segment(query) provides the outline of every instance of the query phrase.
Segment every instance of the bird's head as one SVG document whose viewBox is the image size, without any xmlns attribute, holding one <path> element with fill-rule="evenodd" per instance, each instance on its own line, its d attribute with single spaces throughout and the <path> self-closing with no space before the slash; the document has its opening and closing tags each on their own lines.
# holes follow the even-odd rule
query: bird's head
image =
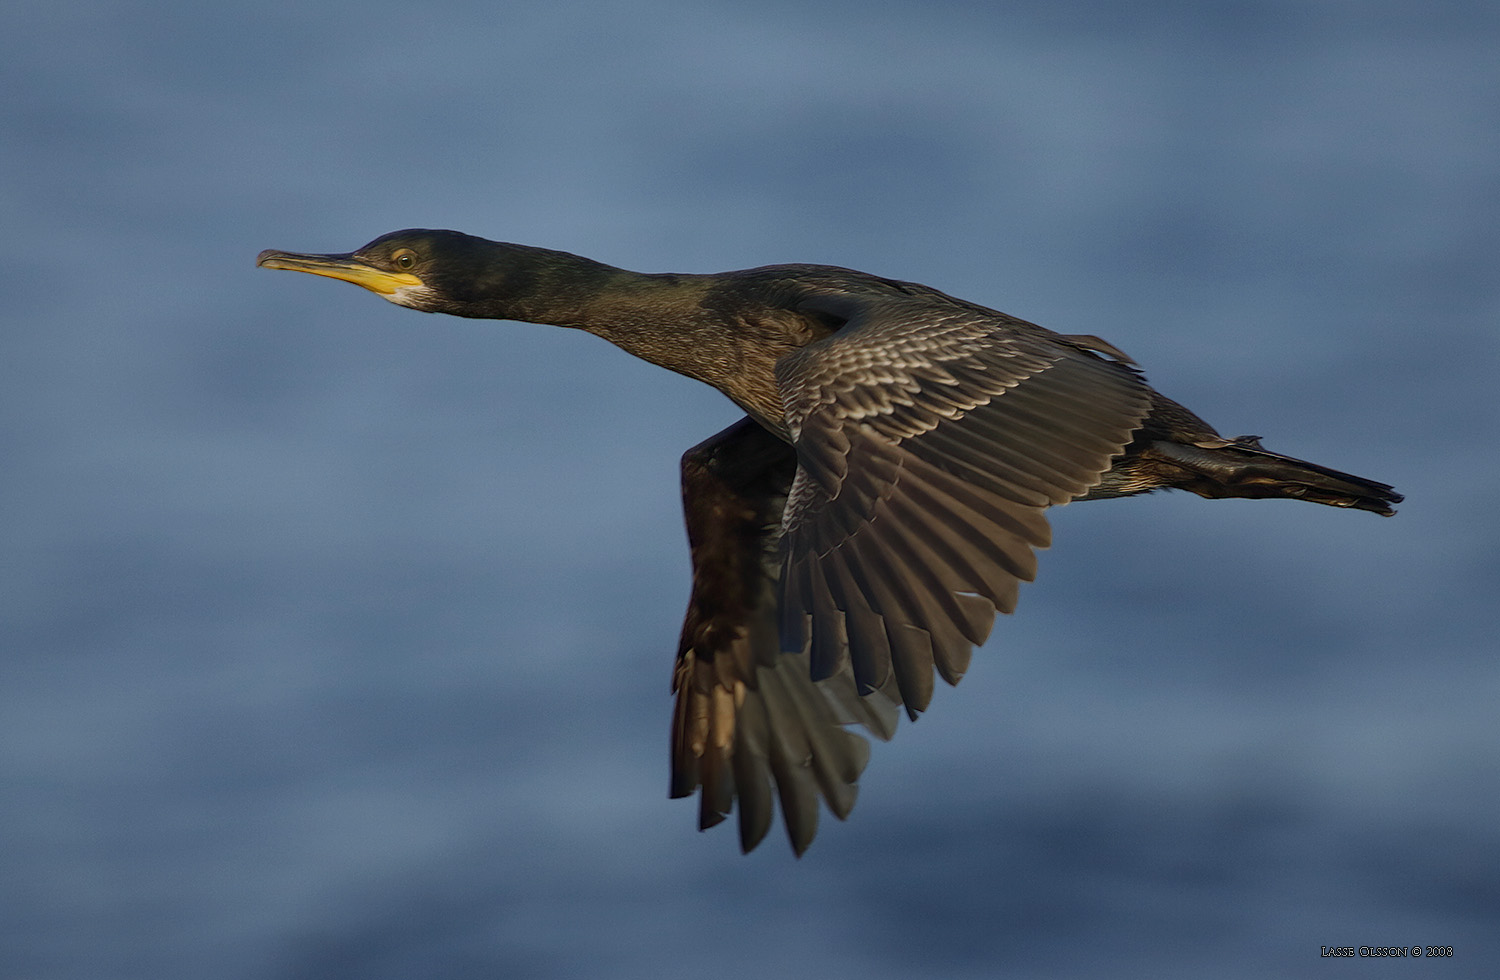
<svg viewBox="0 0 1500 980">
<path fill-rule="evenodd" d="M 502 271 L 503 263 L 497 261 L 507 246 L 453 231 L 420 229 L 409 229 L 385 234 L 350 253 L 312 254 L 265 250 L 257 258 L 257 267 L 305 272 L 347 281 L 363 287 L 396 304 L 421 311 L 475 315 L 466 308 L 486 298 L 498 284 L 493 281 Z"/>
</svg>

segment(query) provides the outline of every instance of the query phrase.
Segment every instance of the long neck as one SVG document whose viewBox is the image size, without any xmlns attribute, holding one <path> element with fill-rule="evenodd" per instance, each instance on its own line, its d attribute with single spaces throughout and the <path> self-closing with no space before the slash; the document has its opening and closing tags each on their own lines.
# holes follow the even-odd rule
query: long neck
<svg viewBox="0 0 1500 980">
<path fill-rule="evenodd" d="M 712 277 L 632 272 L 569 253 L 527 246 L 498 244 L 478 268 L 467 271 L 465 288 L 448 311 L 463 316 L 519 320 L 585 330 L 610 341 L 635 356 L 716 384 L 695 367 L 724 358 L 735 345 L 730 323 L 703 306 Z"/>
<path fill-rule="evenodd" d="M 634 273 L 571 254 L 526 246 L 497 245 L 467 277 L 466 300 L 446 309 L 459 315 L 521 320 L 585 330 L 611 342 L 632 355 L 716 387 L 776 432 L 786 427 L 773 367 L 778 358 L 810 339 L 790 311 L 778 316 L 772 307 L 723 291 L 716 276 Z"/>
</svg>

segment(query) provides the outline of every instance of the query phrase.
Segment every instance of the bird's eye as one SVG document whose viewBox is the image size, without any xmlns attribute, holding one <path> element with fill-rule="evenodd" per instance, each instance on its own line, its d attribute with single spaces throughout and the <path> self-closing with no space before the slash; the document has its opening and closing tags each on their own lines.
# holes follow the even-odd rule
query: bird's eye
<svg viewBox="0 0 1500 980">
<path fill-rule="evenodd" d="M 411 270 L 416 264 L 416 254 L 410 250 L 403 249 L 395 253 L 392 257 L 392 263 L 396 268 L 404 271 Z"/>
</svg>

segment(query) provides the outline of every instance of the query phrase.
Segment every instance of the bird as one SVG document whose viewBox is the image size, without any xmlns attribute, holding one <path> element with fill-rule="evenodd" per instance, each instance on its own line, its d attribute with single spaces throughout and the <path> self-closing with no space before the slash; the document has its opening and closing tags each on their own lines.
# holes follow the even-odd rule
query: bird
<svg viewBox="0 0 1500 980">
<path fill-rule="evenodd" d="M 596 334 L 634 356 L 718 388 L 746 416 L 685 452 L 679 465 L 693 581 L 672 675 L 670 797 L 698 796 L 698 829 L 714 827 L 737 810 L 740 848 L 751 852 L 774 825 L 777 802 L 793 852 L 801 857 L 818 830 L 820 804 L 841 821 L 849 816 L 870 753 L 868 738 L 891 739 L 902 711 L 913 721 L 930 705 L 935 677 L 956 685 L 999 614 L 1014 612 L 1020 583 L 1034 580 L 1037 550 L 1050 546 L 1049 506 L 1179 488 L 1206 498 L 1286 498 L 1391 516 L 1403 497 L 1390 486 L 1267 450 L 1256 436 L 1224 438 L 1193 412 L 1155 391 L 1129 356 L 1093 334 L 1062 334 L 926 286 L 833 266 L 789 263 L 714 274 L 641 274 L 553 249 L 493 241 L 450 230 L 408 229 L 385 234 L 349 253 L 260 252 L 257 267 L 304 272 L 354 283 L 394 303 L 423 312 L 554 325 Z"/>
</svg>

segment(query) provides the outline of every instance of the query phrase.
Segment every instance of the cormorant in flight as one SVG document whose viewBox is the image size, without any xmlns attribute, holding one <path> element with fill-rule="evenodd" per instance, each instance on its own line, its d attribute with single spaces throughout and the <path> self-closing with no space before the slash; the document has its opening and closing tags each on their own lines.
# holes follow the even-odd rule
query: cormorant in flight
<svg viewBox="0 0 1500 980">
<path fill-rule="evenodd" d="M 748 852 L 767 834 L 777 795 L 793 848 L 800 855 L 816 833 L 819 797 L 839 819 L 850 813 L 869 746 L 850 726 L 889 739 L 901 705 L 912 719 L 929 704 L 936 675 L 956 684 L 999 612 L 1013 612 L 1019 583 L 1035 576 L 1035 550 L 1049 545 L 1049 506 L 1178 487 L 1205 497 L 1289 498 L 1389 515 L 1402 497 L 1389 486 L 1264 450 L 1256 437 L 1223 438 L 1196 415 L 1150 388 L 1128 357 L 1095 336 L 1061 334 L 923 286 L 825 265 L 779 265 L 711 275 L 639 274 L 559 251 L 490 241 L 451 231 L 409 229 L 385 235 L 349 254 L 317 255 L 264 251 L 257 265 L 343 279 L 417 311 L 550 324 L 587 330 L 646 360 L 715 386 L 746 411 L 747 417 L 685 453 L 681 478 L 694 579 L 673 677 L 671 796 L 700 795 L 700 829 L 720 823 L 738 802 L 741 846 Z"/>
</svg>

